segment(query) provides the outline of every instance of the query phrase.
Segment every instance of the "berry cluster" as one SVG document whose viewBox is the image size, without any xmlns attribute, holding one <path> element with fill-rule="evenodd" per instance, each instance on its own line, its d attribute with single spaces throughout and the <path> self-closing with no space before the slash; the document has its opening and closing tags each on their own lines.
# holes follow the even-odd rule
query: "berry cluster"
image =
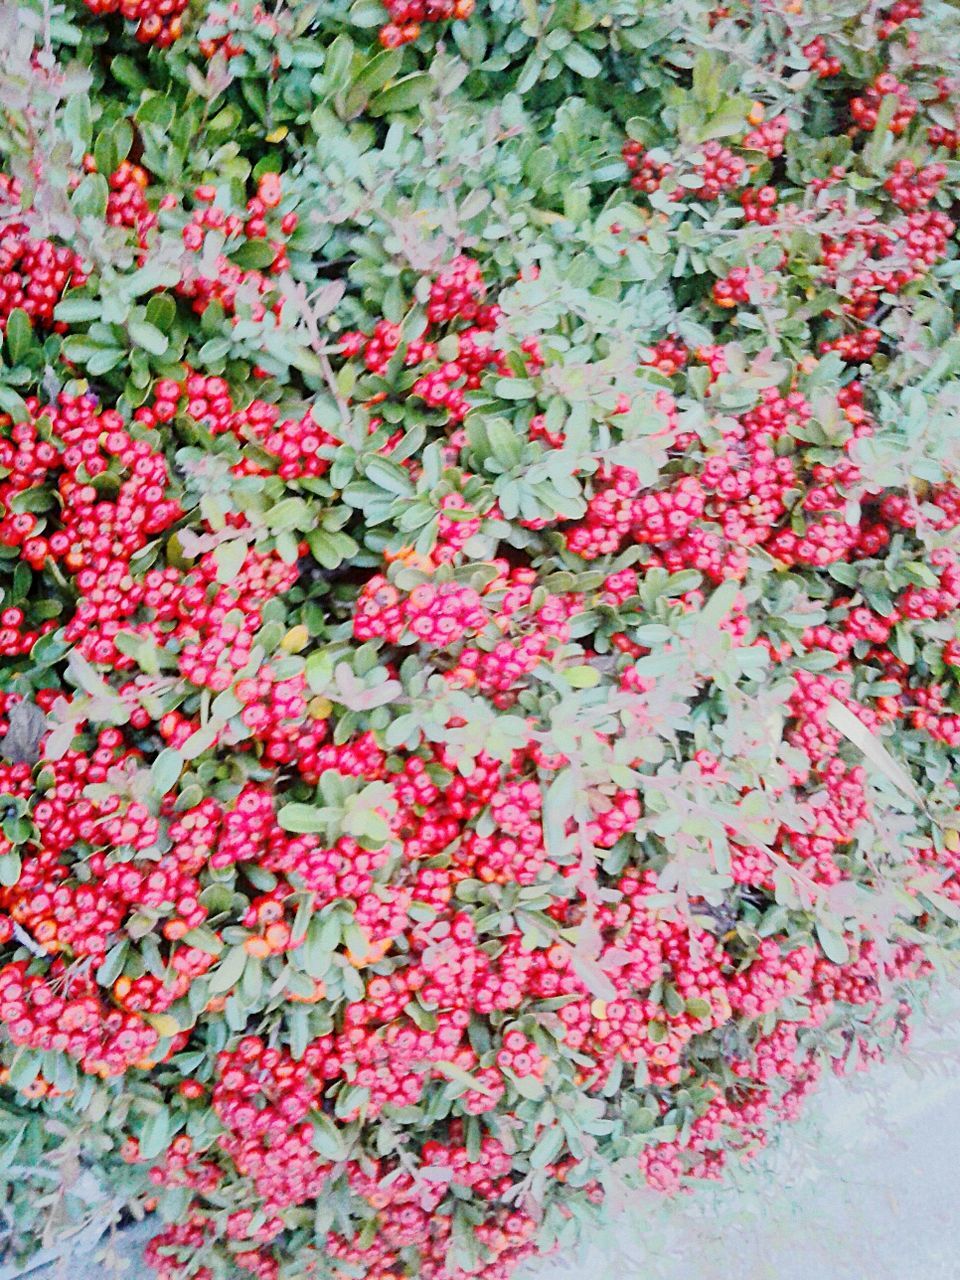
<svg viewBox="0 0 960 1280">
<path fill-rule="evenodd" d="M 68 287 L 81 287 L 87 279 L 83 258 L 72 248 L 55 244 L 51 239 L 31 236 L 28 221 L 20 219 L 31 212 L 22 208 L 22 187 L 18 180 L 0 174 L 0 212 L 3 222 L 0 238 L 0 331 L 4 330 L 12 311 L 20 309 L 33 321 L 45 327 L 54 327 L 54 309 Z"/>
<path fill-rule="evenodd" d="M 794 0 L 767 22 L 738 0 L 711 8 L 654 0 L 642 23 L 617 0 L 517 14 L 497 3 L 467 27 L 471 0 L 400 0 L 267 11 L 239 0 L 209 0 L 192 31 L 181 0 L 87 3 L 137 25 L 66 14 L 23 28 L 39 42 L 10 83 L 37 90 L 9 112 L 10 175 L 0 181 L 0 1080 L 39 1151 L 49 1132 L 72 1135 L 106 1186 L 167 1222 L 146 1253 L 162 1279 L 501 1280 L 598 1211 L 613 1180 L 676 1196 L 756 1155 L 827 1074 L 867 1065 L 906 1041 L 938 952 L 955 947 L 960 883 L 960 488 L 954 405 L 958 85 L 947 4 L 908 0 L 805 20 Z M 9 1184 L 9 1215 L 40 1240 L 30 1180 Z"/>
<path fill-rule="evenodd" d="M 288 269 L 287 241 L 297 228 L 300 216 L 292 208 L 281 213 L 278 208 L 283 202 L 282 179 L 270 171 L 260 178 L 256 194 L 248 199 L 242 212 L 222 207 L 217 187 L 211 184 L 199 184 L 193 191 L 193 211 L 181 231 L 184 247 L 199 259 L 196 266 L 188 265 L 176 289 L 200 316 L 214 300 L 238 323 L 241 315 L 262 321 L 269 312 L 278 318 L 283 304 L 275 279 Z M 266 248 L 266 264 L 261 268 L 239 266 L 231 257 L 249 241 Z M 220 247 L 210 267 L 203 251 L 211 232 Z M 169 201 L 161 207 L 173 211 L 173 205 Z"/>
<path fill-rule="evenodd" d="M 181 37 L 183 32 L 183 17 L 188 5 L 188 0 L 83 0 L 87 7 L 95 16 L 101 16 L 117 13 L 126 21 L 136 24 L 135 36 L 140 43 L 152 44 L 164 49 Z"/>
<path fill-rule="evenodd" d="M 381 0 L 391 19 L 380 29 L 379 40 L 385 48 L 392 49 L 415 40 L 419 37 L 424 23 L 432 24 L 467 19 L 473 12 L 476 0 Z"/>
<path fill-rule="evenodd" d="M 28 974 L 28 962 L 20 961 L 5 965 L 0 971 L 0 1006 L 7 1032 L 15 1045 L 69 1055 L 77 1061 L 85 1072 L 103 1077 L 122 1075 L 133 1065 L 148 1069 L 152 1064 L 150 1058 L 159 1041 L 158 1033 L 140 1018 L 111 1007 L 103 1001 L 96 983 L 89 977 L 70 973 L 62 960 L 56 960 L 45 977 Z"/>
</svg>

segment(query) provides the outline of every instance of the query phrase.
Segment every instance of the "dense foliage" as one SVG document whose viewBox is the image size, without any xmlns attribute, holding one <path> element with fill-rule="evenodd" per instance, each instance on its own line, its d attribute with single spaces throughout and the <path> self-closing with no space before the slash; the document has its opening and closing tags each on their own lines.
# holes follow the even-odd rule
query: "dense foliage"
<svg viewBox="0 0 960 1280">
<path fill-rule="evenodd" d="M 268 10 L 246 0 L 30 0 L 0 9 L 0 330 L 0 792 L 0 1049 L 8 1259 L 82 1215 L 84 1178 L 163 1218 L 147 1258 L 165 1279 L 502 1280 L 531 1253 L 570 1242 L 606 1198 L 682 1191 L 755 1154 L 827 1071 L 861 1067 L 904 1038 L 929 974 L 949 964 L 960 921 L 960 257 L 960 15 L 943 1 L 480 0 L 306 0 Z"/>
</svg>

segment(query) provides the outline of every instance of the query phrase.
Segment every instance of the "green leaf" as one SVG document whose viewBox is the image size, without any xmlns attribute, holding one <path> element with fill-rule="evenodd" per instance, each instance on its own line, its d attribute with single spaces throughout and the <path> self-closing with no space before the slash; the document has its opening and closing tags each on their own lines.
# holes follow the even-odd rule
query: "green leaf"
<svg viewBox="0 0 960 1280">
<path fill-rule="evenodd" d="M 274 532 L 288 530 L 309 528 L 312 523 L 311 512 L 305 501 L 300 498 L 291 497 L 282 500 L 271 506 L 266 515 L 267 526 Z"/>
<path fill-rule="evenodd" d="M 180 750 L 185 760 L 192 760 L 210 748 L 214 743 L 221 727 L 211 722 L 199 728 L 190 735 L 182 745 Z"/>
<path fill-rule="evenodd" d="M 834 929 L 818 920 L 815 926 L 816 936 L 825 955 L 828 959 L 839 965 L 843 965 L 849 962 L 849 949 L 842 935 Z"/>
<path fill-rule="evenodd" d="M 367 112 L 374 116 L 380 116 L 397 111 L 405 111 L 415 108 L 429 96 L 433 87 L 432 77 L 424 72 L 417 72 L 402 78 L 373 97 L 367 107 Z"/>
<path fill-rule="evenodd" d="M 137 297 L 160 288 L 176 285 L 180 279 L 179 269 L 175 265 L 158 261 L 153 261 L 140 268 L 126 279 L 126 292 L 129 297 Z"/>
<path fill-rule="evenodd" d="M 149 83 L 135 61 L 126 55 L 119 55 L 111 61 L 111 69 L 112 73 L 119 83 L 139 94 L 142 90 L 147 88 Z"/>
<path fill-rule="evenodd" d="M 349 14 L 350 21 L 353 25 L 364 28 L 380 26 L 384 20 L 383 8 L 381 0 L 355 0 L 350 9 Z"/>
<path fill-rule="evenodd" d="M 342 823 L 344 832 L 359 840 L 364 841 L 371 847 L 383 847 L 390 839 L 390 828 L 384 817 L 373 809 L 357 808 L 345 814 Z"/>
<path fill-rule="evenodd" d="M 145 1159 L 151 1159 L 161 1154 L 167 1147 L 173 1135 L 173 1128 L 170 1116 L 166 1108 L 160 1107 L 147 1118 L 140 1132 L 139 1139 L 139 1148 L 140 1156 Z"/>
<path fill-rule="evenodd" d="M 75 93 L 69 100 L 63 112 L 63 125 L 65 134 L 74 144 L 74 160 L 79 161 L 85 152 L 89 151 L 92 139 L 91 107 L 89 97 L 83 93 Z"/>
<path fill-rule="evenodd" d="M 21 856 L 15 849 L 0 855 L 0 885 L 11 887 L 18 883 L 21 873 Z"/>
<path fill-rule="evenodd" d="M 876 123 L 864 151 L 864 159 L 870 172 L 877 172 L 883 162 L 886 151 L 892 146 L 893 138 L 889 134 L 889 128 L 900 105 L 899 97 L 894 92 L 883 95 L 877 114 Z"/>
<path fill-rule="evenodd" d="M 553 1164 L 562 1151 L 565 1144 L 565 1136 L 561 1126 L 555 1125 L 543 1132 L 537 1141 L 530 1158 L 531 1167 L 535 1169 L 543 1169 L 548 1165 Z"/>
<path fill-rule="evenodd" d="M 184 936 L 183 940 L 185 945 L 199 949 L 213 956 L 219 956 L 223 950 L 223 944 L 218 934 L 204 925 L 198 925 L 188 931 Z"/>
<path fill-rule="evenodd" d="M 922 896 L 927 901 L 935 908 L 940 911 L 950 920 L 960 923 L 960 904 L 955 903 L 951 899 L 928 889 Z"/>
<path fill-rule="evenodd" d="M 114 945 L 107 953 L 96 974 L 98 984 L 103 987 L 111 987 L 122 972 L 126 958 L 129 952 L 129 943 L 125 940 Z"/>
<path fill-rule="evenodd" d="M 569 44 L 560 51 L 560 56 L 563 61 L 572 71 L 586 78 L 594 78 L 602 72 L 602 65 L 595 55 L 582 45 L 575 42 Z"/>
<path fill-rule="evenodd" d="M 307 804 L 294 802 L 281 807 L 277 815 L 278 824 L 285 830 L 297 833 L 319 833 L 325 831 L 329 820 L 329 810 Z"/>
<path fill-rule="evenodd" d="M 335 1162 L 344 1159 L 346 1151 L 341 1130 L 331 1118 L 321 1111 L 315 1111 L 309 1116 L 309 1121 L 313 1129 L 313 1145 L 316 1151 L 326 1159 Z"/>
<path fill-rule="evenodd" d="M 7 349 L 12 364 L 17 365 L 23 360 L 32 348 L 34 339 L 31 322 L 26 312 L 20 308 L 14 308 L 8 316 L 5 336 Z"/>
<path fill-rule="evenodd" d="M 309 530 L 306 536 L 308 545 L 311 553 L 314 558 L 322 567 L 331 571 L 337 569 L 345 558 L 334 537 L 321 529 Z"/>
<path fill-rule="evenodd" d="M 546 848 L 551 857 L 558 858 L 565 852 L 570 842 L 566 834 L 567 824 L 574 815 L 576 796 L 570 784 L 569 771 L 563 770 L 553 779 L 547 789 L 544 800 L 542 821 Z"/>
<path fill-rule="evenodd" d="M 230 253 L 230 261 L 245 270 L 254 269 L 263 269 L 271 266 L 276 257 L 276 251 L 266 239 L 250 239 L 244 241 L 237 249 Z"/>
<path fill-rule="evenodd" d="M 341 921 L 337 914 L 332 912 L 325 916 L 313 916 L 308 927 L 306 941 L 298 954 L 302 957 L 304 969 L 313 979 L 323 979 L 329 971 L 333 954 L 341 940 Z"/>
<path fill-rule="evenodd" d="M 727 580 L 719 585 L 712 594 L 697 618 L 698 629 L 702 632 L 716 629 L 719 625 L 728 615 L 736 599 L 742 588 L 738 582 L 733 580 Z"/>
<path fill-rule="evenodd" d="M 184 758 L 180 752 L 173 748 L 168 747 L 163 749 L 158 755 L 151 766 L 151 780 L 154 791 L 159 795 L 165 795 L 173 788 L 179 777 L 185 763 Z"/>
<path fill-rule="evenodd" d="M 574 689 L 588 689 L 596 687 L 600 682 L 600 672 L 594 667 L 587 664 L 564 668 L 562 673 L 565 681 Z"/>
<path fill-rule="evenodd" d="M 97 351 L 85 362 L 89 373 L 95 376 L 105 374 L 125 360 L 127 354 L 119 348 L 107 348 Z"/>
<path fill-rule="evenodd" d="M 867 759 L 910 799 L 922 807 L 923 800 L 911 776 L 903 766 L 892 757 L 878 736 L 865 726 L 853 712 L 836 698 L 830 698 L 827 709 L 827 718 L 829 723 L 858 747 Z"/>
<path fill-rule="evenodd" d="M 380 457 L 371 457 L 365 466 L 365 473 L 367 479 L 380 488 L 399 496 L 409 496 L 412 492 L 412 484 L 406 471 L 397 464 Z"/>
<path fill-rule="evenodd" d="M 141 347 L 151 355 L 162 356 L 167 350 L 169 344 L 166 335 L 153 325 L 145 321 L 131 320 L 128 327 L 128 332 L 132 342 Z"/>
<path fill-rule="evenodd" d="M 146 308 L 146 321 L 165 335 L 173 325 L 176 318 L 176 305 L 174 299 L 166 294 L 158 294 L 150 298 Z"/>
<path fill-rule="evenodd" d="M 494 389 L 496 395 L 502 399 L 509 400 L 524 400 L 534 398 L 536 391 L 532 383 L 524 379 L 503 377 L 497 380 Z"/>
<path fill-rule="evenodd" d="M 726 101 L 704 124 L 696 133 L 696 141 L 702 142 L 721 137 L 742 133 L 746 114 L 750 103 L 742 98 L 733 98 Z"/>
<path fill-rule="evenodd" d="M 349 105 L 354 110 L 360 110 L 371 96 L 383 88 L 400 70 L 403 60 L 403 55 L 400 49 L 381 51 L 365 63 L 351 84 L 349 95 Z"/>
<path fill-rule="evenodd" d="M 307 1049 L 307 1045 L 310 1041 L 310 1018 L 308 1018 L 307 1011 L 301 1007 L 297 1007 L 288 1011 L 287 1018 L 287 1037 L 291 1051 L 291 1056 L 294 1061 L 300 1062 Z"/>
<path fill-rule="evenodd" d="M 352 40 L 345 34 L 341 32 L 332 43 L 326 53 L 324 68 L 324 79 L 328 88 L 332 92 L 337 92 L 346 85 L 354 54 L 354 46 Z"/>
<path fill-rule="evenodd" d="M 238 945 L 230 948 L 224 952 L 219 964 L 210 972 L 208 980 L 208 989 L 212 995 L 225 993 L 233 989 L 240 981 L 247 959 L 247 954 L 242 945 Z"/>
<path fill-rule="evenodd" d="M 503 470 L 513 470 L 520 461 L 523 455 L 524 441 L 511 423 L 505 419 L 493 418 L 485 424 L 486 434 L 491 450 L 489 457 Z"/>
<path fill-rule="evenodd" d="M 518 1076 L 508 1072 L 511 1083 L 515 1091 L 523 1097 L 532 1100 L 539 1100 L 543 1098 L 545 1093 L 545 1088 L 542 1082 L 532 1075 Z"/>
<path fill-rule="evenodd" d="M 475 1091 L 489 1098 L 495 1098 L 496 1094 L 486 1085 L 454 1062 L 448 1061 L 439 1061 L 432 1064 L 433 1068 L 448 1079 L 461 1087 L 462 1092 Z"/>
<path fill-rule="evenodd" d="M 120 161 L 112 130 L 108 130 L 100 133 L 96 139 L 94 146 L 94 158 L 99 174 L 108 177 L 116 170 Z"/>
<path fill-rule="evenodd" d="M 22 397 L 12 388 L 0 383 L 0 410 L 8 414 L 16 423 L 27 422 L 30 418 L 30 413 Z"/>
<path fill-rule="evenodd" d="M 697 997 L 686 999 L 685 1006 L 685 1011 L 692 1017 L 699 1019 L 707 1018 L 710 1014 L 711 1010 L 710 1004 L 704 999 Z"/>
<path fill-rule="evenodd" d="M 54 315 L 56 319 L 69 324 L 95 321 L 100 317 L 102 310 L 102 304 L 99 299 L 83 296 L 68 296 L 59 302 L 55 308 Z"/>
<path fill-rule="evenodd" d="M 40 1057 L 38 1053 L 19 1049 L 16 1054 L 11 1065 L 8 1082 L 14 1089 L 23 1090 L 33 1083 L 40 1071 Z"/>
<path fill-rule="evenodd" d="M 516 92 L 521 95 L 528 93 L 537 83 L 540 79 L 544 68 L 544 58 L 538 51 L 530 54 L 516 82 Z"/>
<path fill-rule="evenodd" d="M 91 216 L 101 219 L 105 217 L 109 192 L 108 182 L 102 173 L 92 173 L 85 176 L 70 196 L 70 204 L 76 214 L 81 217 Z"/>
<path fill-rule="evenodd" d="M 227 585 L 235 581 L 240 572 L 248 552 L 248 545 L 243 538 L 232 538 L 219 544 L 214 551 L 214 556 L 217 566 L 217 581 L 223 585 Z"/>
</svg>

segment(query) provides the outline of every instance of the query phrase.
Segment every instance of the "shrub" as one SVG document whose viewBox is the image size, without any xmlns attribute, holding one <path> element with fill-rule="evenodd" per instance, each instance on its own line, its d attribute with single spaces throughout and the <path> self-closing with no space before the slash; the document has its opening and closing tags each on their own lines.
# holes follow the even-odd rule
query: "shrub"
<svg viewBox="0 0 960 1280">
<path fill-rule="evenodd" d="M 259 4 L 141 0 L 36 3 L 2 13 L 0 495 L 3 806 L 0 870 L 3 1176 L 17 1225 L 7 1252 L 23 1258 L 44 1234 L 53 1159 L 74 1214 L 76 1156 L 119 1200 L 163 1218 L 147 1258 L 165 1279 L 501 1280 L 531 1253 L 570 1243 L 611 1193 L 685 1191 L 755 1153 L 828 1071 L 863 1067 L 905 1038 L 931 972 L 950 963 L 960 919 L 960 409 L 956 222 L 960 140 L 958 12 L 939 0 L 860 4 L 488 0 Z"/>
</svg>

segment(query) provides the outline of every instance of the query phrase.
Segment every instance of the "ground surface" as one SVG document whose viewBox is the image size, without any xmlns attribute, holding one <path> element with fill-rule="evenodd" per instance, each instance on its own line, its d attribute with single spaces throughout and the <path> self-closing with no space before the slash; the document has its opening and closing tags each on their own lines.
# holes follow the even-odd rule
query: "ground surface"
<svg viewBox="0 0 960 1280">
<path fill-rule="evenodd" d="M 960 1280 L 960 1216 L 957 1212 L 958 1162 L 960 1158 L 960 1079 L 955 1075 L 912 1079 L 901 1065 L 877 1071 L 868 1094 L 857 1094 L 838 1082 L 812 1101 L 810 1115 L 745 1182 L 742 1196 L 733 1190 L 685 1205 L 667 1229 L 655 1233 L 627 1220 L 618 1221 L 602 1242 L 595 1242 L 577 1259 L 539 1269 L 529 1280 L 731 1280 L 922 1280 Z"/>
</svg>

